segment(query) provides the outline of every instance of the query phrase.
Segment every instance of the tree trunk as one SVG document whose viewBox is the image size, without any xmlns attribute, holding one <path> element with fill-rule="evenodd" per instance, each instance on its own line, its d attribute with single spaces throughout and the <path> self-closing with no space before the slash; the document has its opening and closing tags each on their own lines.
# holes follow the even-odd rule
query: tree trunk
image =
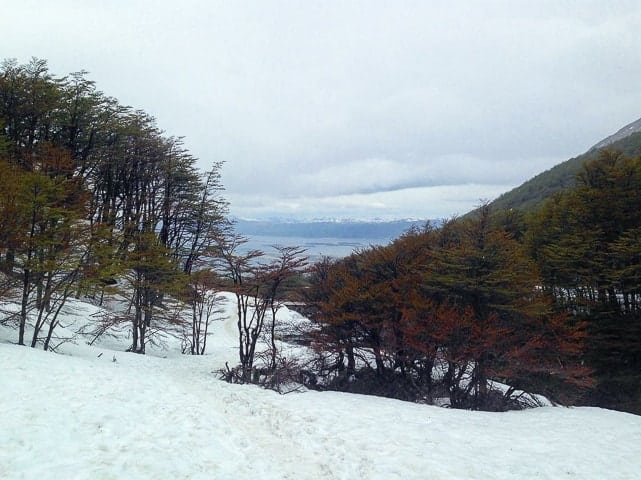
<svg viewBox="0 0 641 480">
<path fill-rule="evenodd" d="M 271 305 L 271 310 L 272 316 L 270 328 L 271 357 L 270 362 L 270 369 L 273 373 L 276 369 L 277 352 L 275 340 L 275 333 L 276 315 L 277 309 L 272 300 Z"/>
<path fill-rule="evenodd" d="M 144 322 L 140 325 L 139 340 L 139 348 L 136 353 L 143 354 L 145 354 L 146 332 L 147 326 L 146 322 Z"/>
<path fill-rule="evenodd" d="M 348 360 L 347 369 L 347 370 L 346 374 L 351 375 L 355 373 L 356 365 L 353 345 L 349 344 L 351 345 L 348 345 L 345 352 Z"/>
<path fill-rule="evenodd" d="M 30 273 L 30 269 L 24 269 L 23 276 L 23 283 L 21 303 L 21 308 L 19 326 L 19 336 L 18 345 L 24 345 L 25 330 L 27 313 L 27 309 L 29 297 Z"/>
</svg>

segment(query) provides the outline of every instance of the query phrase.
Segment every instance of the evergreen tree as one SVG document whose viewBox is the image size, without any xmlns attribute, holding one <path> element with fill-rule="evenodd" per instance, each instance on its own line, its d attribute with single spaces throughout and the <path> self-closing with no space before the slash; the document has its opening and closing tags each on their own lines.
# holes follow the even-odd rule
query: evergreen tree
<svg viewBox="0 0 641 480">
<path fill-rule="evenodd" d="M 627 158 L 618 151 L 603 150 L 597 159 L 586 164 L 578 179 L 577 188 L 558 195 L 529 218 L 528 244 L 543 273 L 543 287 L 554 296 L 557 308 L 588 321 L 588 335 L 586 359 L 595 370 L 598 380 L 597 392 L 592 401 L 599 405 L 639 412 L 641 408 L 641 316 L 639 309 L 639 229 L 641 225 L 641 158 Z"/>
</svg>

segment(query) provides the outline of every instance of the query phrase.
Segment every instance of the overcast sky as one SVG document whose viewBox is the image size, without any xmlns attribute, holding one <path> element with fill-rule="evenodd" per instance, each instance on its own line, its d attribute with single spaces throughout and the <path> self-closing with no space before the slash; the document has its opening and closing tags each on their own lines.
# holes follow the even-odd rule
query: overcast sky
<svg viewBox="0 0 641 480">
<path fill-rule="evenodd" d="M 55 0 L 0 0 L 0 57 L 28 61 L 31 56 L 47 59 L 52 73 L 59 75 L 85 69 L 103 92 L 154 116 L 168 135 L 185 136 L 186 145 L 205 170 L 214 161 L 224 161 L 223 179 L 233 215 L 251 218 L 278 216 L 297 218 L 439 218 L 467 212 L 482 199 L 492 199 L 543 170 L 585 151 L 599 140 L 641 116 L 641 1 L 618 1 L 372 1 Z"/>
</svg>

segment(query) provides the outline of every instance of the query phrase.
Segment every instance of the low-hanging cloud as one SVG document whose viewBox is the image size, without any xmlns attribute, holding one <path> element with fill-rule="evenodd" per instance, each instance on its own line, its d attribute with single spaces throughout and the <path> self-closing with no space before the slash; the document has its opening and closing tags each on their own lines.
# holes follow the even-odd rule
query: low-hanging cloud
<svg viewBox="0 0 641 480">
<path fill-rule="evenodd" d="M 27 61 L 32 56 L 48 59 L 52 71 L 60 75 L 85 68 L 104 92 L 155 116 L 167 134 L 185 136 L 185 142 L 204 170 L 213 162 L 224 161 L 223 178 L 233 213 L 245 215 L 324 216 L 443 216 L 464 212 L 483 198 L 492 198 L 541 171 L 583 151 L 624 124 L 641 117 L 641 63 L 639 59 L 641 4 L 635 1 L 574 3 L 493 1 L 450 4 L 414 1 L 399 3 L 381 1 L 327 2 L 268 1 L 258 2 L 139 0 L 93 2 L 25 0 L 8 4 L 0 17 L 5 56 Z"/>
</svg>

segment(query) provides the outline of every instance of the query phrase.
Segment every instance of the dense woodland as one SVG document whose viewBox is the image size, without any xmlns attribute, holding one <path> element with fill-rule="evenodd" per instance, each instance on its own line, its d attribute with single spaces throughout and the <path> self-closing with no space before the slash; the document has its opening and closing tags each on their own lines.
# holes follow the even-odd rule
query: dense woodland
<svg viewBox="0 0 641 480">
<path fill-rule="evenodd" d="M 131 350 L 144 353 L 147 332 L 166 292 L 180 293 L 189 275 L 222 224 L 225 205 L 220 196 L 219 165 L 214 164 L 208 173 L 199 173 L 194 166 L 195 160 L 184 148 L 180 138 L 165 137 L 148 114 L 122 105 L 101 93 L 82 71 L 62 78 L 54 77 L 43 60 L 34 59 L 25 65 L 5 60 L 0 73 L 0 120 L 3 124 L 3 153 L 0 165 L 0 222 L 3 226 L 0 248 L 5 293 L 13 295 L 18 289 L 22 307 L 18 316 L 18 343 L 36 345 L 45 330 L 44 348 L 48 349 L 58 321 L 57 316 L 69 296 L 102 297 L 111 287 L 127 285 L 118 291 L 128 297 L 133 339 Z M 32 339 L 24 338 L 27 315 L 34 312 L 37 318 Z"/>
<path fill-rule="evenodd" d="M 411 231 L 388 246 L 368 249 L 341 260 L 326 262 L 315 267 L 311 300 L 315 302 L 322 329 L 317 341 L 320 351 L 335 353 L 327 368 L 346 372 L 335 376 L 335 387 L 413 399 L 448 396 L 450 406 L 501 410 L 532 399 L 515 397 L 513 389 L 541 393 L 558 402 L 598 405 L 641 413 L 641 157 L 632 158 L 608 149 L 582 168 L 575 188 L 564 190 L 546 201 L 541 208 L 527 212 L 511 210 L 495 212 L 486 204 L 465 218 L 448 220 L 442 227 Z M 495 389 L 489 379 L 510 385 L 509 390 L 497 384 Z M 438 365 L 441 376 L 430 375 Z M 365 371 L 356 372 L 361 364 L 367 364 Z"/>
<path fill-rule="evenodd" d="M 95 327 L 99 333 L 120 322 L 130 322 L 132 335 L 131 351 L 143 353 L 153 331 L 183 322 L 185 307 L 192 312 L 184 351 L 200 355 L 205 352 L 208 324 L 215 311 L 215 289 L 234 288 L 240 302 L 247 303 L 250 293 L 255 297 L 259 285 L 263 303 L 269 306 L 269 294 L 275 295 L 290 263 L 290 250 L 284 249 L 271 261 L 249 266 L 248 259 L 261 257 L 261 252 L 239 252 L 244 242 L 236 236 L 226 218 L 227 206 L 221 195 L 220 164 L 214 162 L 210 170 L 203 173 L 196 168 L 196 160 L 184 147 L 181 138 L 165 136 L 150 115 L 121 104 L 99 91 L 84 71 L 59 78 L 50 73 L 46 61 L 35 59 L 23 66 L 9 59 L 0 67 L 0 121 L 2 125 L 0 163 L 0 294 L 5 298 L 20 298 L 19 312 L 7 311 L 1 322 L 17 326 L 19 344 L 52 348 L 60 311 L 71 296 L 102 303 L 105 296 L 119 299 L 124 308 Z M 241 340 L 256 343 L 251 334 L 260 333 L 264 320 L 249 317 L 243 326 Z M 26 338 L 27 321 L 34 318 L 31 338 Z"/>
<path fill-rule="evenodd" d="M 147 113 L 124 106 L 99 91 L 84 71 L 56 78 L 41 59 L 22 65 L 10 60 L 0 66 L 0 298 L 4 304 L 0 322 L 15 327 L 18 344 L 55 350 L 60 311 L 72 296 L 97 303 L 116 298 L 122 307 L 108 319 L 96 320 L 96 335 L 123 321 L 131 325 L 132 351 L 142 353 L 158 329 L 184 331 L 184 353 L 205 354 L 208 327 L 217 310 L 217 291 L 233 291 L 237 303 L 239 364 L 220 373 L 228 381 L 261 383 L 276 389 L 284 382 L 301 382 L 312 388 L 327 388 L 390 396 L 412 401 L 444 403 L 459 408 L 502 410 L 537 404 L 536 392 L 563 404 L 591 404 L 641 413 L 641 158 L 608 149 L 583 166 L 572 187 L 559 192 L 541 207 L 526 212 L 481 206 L 473 215 L 411 230 L 389 245 L 369 248 L 340 260 L 326 259 L 309 267 L 301 248 L 280 246 L 271 257 L 245 248 L 246 239 L 234 233 L 222 194 L 219 162 L 203 173 L 179 137 L 167 137 Z M 313 360 L 296 362 L 281 355 L 277 348 L 276 314 L 285 298 L 305 301 L 313 326 L 296 338 L 314 349 Z M 20 308 L 5 308 L 9 299 Z"/>
</svg>

